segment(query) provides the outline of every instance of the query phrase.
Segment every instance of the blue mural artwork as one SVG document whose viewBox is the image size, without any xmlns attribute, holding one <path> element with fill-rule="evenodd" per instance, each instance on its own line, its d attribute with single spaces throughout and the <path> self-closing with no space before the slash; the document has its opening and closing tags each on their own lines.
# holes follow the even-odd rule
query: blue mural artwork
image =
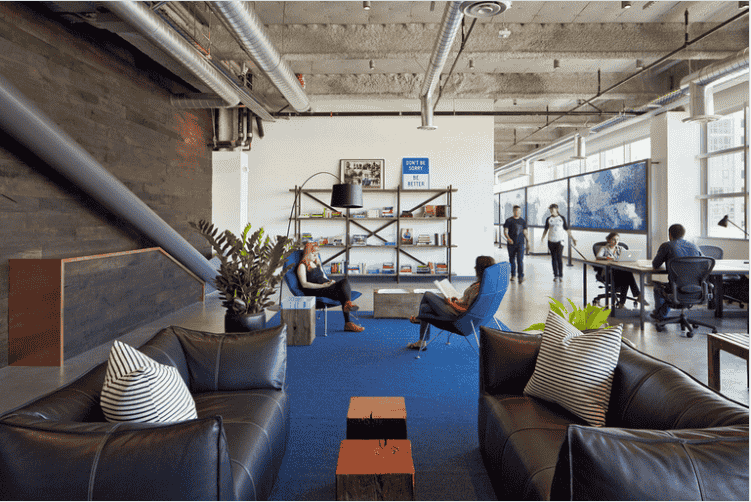
<svg viewBox="0 0 751 502">
<path fill-rule="evenodd" d="M 500 193 L 500 215 L 499 224 L 502 226 L 506 219 L 513 216 L 513 205 L 519 205 L 522 209 L 522 217 L 525 217 L 526 212 L 525 205 L 525 188 L 521 188 L 519 189 L 513 190 L 506 192 Z"/>
<path fill-rule="evenodd" d="M 614 230 L 629 230 L 646 231 L 647 217 L 647 192 L 646 188 L 647 170 L 647 162 L 639 162 L 570 178 L 570 214 L 571 226 L 580 228 Z"/>
<path fill-rule="evenodd" d="M 568 180 L 565 179 L 557 181 L 527 187 L 527 214 L 526 219 L 529 226 L 534 226 L 543 227 L 546 219 L 550 214 L 548 208 L 553 203 L 558 204 L 560 213 L 568 220 L 567 210 L 566 208 L 568 197 Z"/>
</svg>

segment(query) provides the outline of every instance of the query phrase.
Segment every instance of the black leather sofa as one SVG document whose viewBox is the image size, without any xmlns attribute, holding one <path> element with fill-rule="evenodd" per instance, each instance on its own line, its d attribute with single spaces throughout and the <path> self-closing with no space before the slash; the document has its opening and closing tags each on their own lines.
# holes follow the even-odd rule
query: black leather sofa
<svg viewBox="0 0 751 502">
<path fill-rule="evenodd" d="M 588 427 L 582 420 L 556 404 L 523 395 L 523 389 L 533 373 L 541 339 L 539 334 L 503 332 L 483 327 L 480 338 L 480 384 L 478 429 L 480 452 L 498 499 L 536 500 L 748 500 L 749 422 L 748 407 L 724 397 L 677 368 L 622 343 L 619 361 L 615 372 L 605 428 Z"/>
<path fill-rule="evenodd" d="M 286 325 L 249 333 L 213 334 L 176 327 L 166 327 L 138 349 L 160 363 L 174 365 L 187 384 L 196 404 L 198 419 L 166 424 L 107 423 L 99 402 L 107 363 L 100 364 L 73 382 L 0 417 L 0 498 L 15 500 L 260 500 L 268 498 L 285 452 L 289 427 L 289 400 L 285 390 L 286 362 Z"/>
</svg>

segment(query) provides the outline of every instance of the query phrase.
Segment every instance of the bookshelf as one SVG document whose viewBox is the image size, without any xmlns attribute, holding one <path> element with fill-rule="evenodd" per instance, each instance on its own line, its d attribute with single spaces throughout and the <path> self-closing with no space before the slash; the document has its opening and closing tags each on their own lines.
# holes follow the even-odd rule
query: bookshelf
<svg viewBox="0 0 751 502">
<path fill-rule="evenodd" d="M 333 254 L 321 258 L 324 265 L 344 262 L 344 270 L 340 273 L 331 272 L 331 276 L 393 277 L 397 284 L 403 277 L 420 277 L 429 280 L 452 276 L 451 251 L 456 246 L 451 243 L 452 221 L 456 219 L 452 210 L 452 194 L 458 190 L 450 186 L 439 189 L 403 189 L 363 190 L 363 209 L 338 211 L 323 200 L 329 200 L 330 189 L 302 189 L 297 186 L 289 192 L 296 193 L 296 205 L 293 212 L 295 238 L 301 239 L 304 234 L 310 234 L 313 240 L 322 240 L 323 236 L 316 237 L 313 232 L 335 232 L 343 237 L 341 243 L 321 245 L 321 250 L 330 250 Z M 385 262 L 368 259 L 367 253 L 374 249 L 387 251 L 390 257 Z M 445 206 L 445 215 L 428 217 L 424 216 L 426 206 Z M 430 262 L 446 265 L 440 272 L 437 266 L 427 273 L 417 273 L 417 267 L 427 267 Z M 358 274 L 351 274 L 348 265 L 353 263 L 365 263 L 367 269 Z M 413 244 L 405 244 L 400 238 L 404 229 L 412 229 Z M 384 274 L 381 266 L 386 263 L 393 263 L 393 274 Z M 393 207 L 393 216 L 381 216 L 381 210 L 386 207 Z M 328 213 L 341 213 L 341 216 L 320 216 L 323 209 Z M 315 212 L 303 212 L 304 205 L 308 207 L 316 207 Z M 379 270 L 378 274 L 367 273 L 377 266 Z M 355 239 L 364 240 L 365 244 L 352 243 Z M 426 254 L 440 257 L 432 261 Z M 375 209 L 379 210 L 378 217 L 373 214 Z M 409 264 L 412 272 L 405 271 Z M 430 241 L 423 244 L 417 241 Z M 441 231 L 435 232 L 438 227 Z"/>
</svg>

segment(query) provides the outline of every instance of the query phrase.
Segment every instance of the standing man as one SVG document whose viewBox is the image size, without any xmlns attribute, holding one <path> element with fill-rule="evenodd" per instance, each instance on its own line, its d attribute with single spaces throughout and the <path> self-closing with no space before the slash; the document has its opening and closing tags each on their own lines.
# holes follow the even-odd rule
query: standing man
<svg viewBox="0 0 751 502">
<path fill-rule="evenodd" d="M 576 245 L 576 241 L 573 237 L 566 221 L 564 217 L 558 213 L 558 204 L 551 204 L 549 207 L 550 215 L 546 220 L 543 234 L 540 243 L 544 242 L 546 235 L 548 236 L 548 247 L 551 254 L 553 273 L 554 271 L 554 281 L 562 282 L 563 272 L 563 264 L 562 259 L 565 241 L 567 236 L 571 238 L 574 246 Z"/>
<path fill-rule="evenodd" d="M 652 266 L 656 269 L 665 264 L 671 259 L 681 257 L 702 256 L 702 253 L 696 245 L 684 239 L 685 233 L 685 228 L 679 224 L 673 224 L 668 229 L 669 237 L 669 241 L 661 244 L 652 262 Z M 649 315 L 656 320 L 663 320 L 670 314 L 670 307 L 667 306 L 665 298 L 673 288 L 669 283 L 665 283 L 653 281 L 653 291 L 655 299 L 655 310 Z"/>
<path fill-rule="evenodd" d="M 507 247 L 511 269 L 511 274 L 510 281 L 515 282 L 517 264 L 518 268 L 519 283 L 521 284 L 524 280 L 524 274 L 523 261 L 525 249 L 525 241 L 529 242 L 527 222 L 521 216 L 521 207 L 516 204 L 513 208 L 513 216 L 507 219 L 504 224 L 504 235 L 507 241 Z"/>
</svg>

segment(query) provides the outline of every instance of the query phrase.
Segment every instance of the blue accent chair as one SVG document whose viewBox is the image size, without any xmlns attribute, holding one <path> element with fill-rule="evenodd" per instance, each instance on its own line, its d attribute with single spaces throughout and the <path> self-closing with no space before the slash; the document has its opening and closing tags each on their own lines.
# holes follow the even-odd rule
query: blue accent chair
<svg viewBox="0 0 751 502">
<path fill-rule="evenodd" d="M 441 330 L 437 336 L 432 336 L 426 347 L 436 339 L 443 331 L 448 333 L 447 345 L 450 345 L 451 334 L 461 335 L 473 349 L 478 352 L 468 339 L 469 335 L 473 334 L 479 348 L 479 342 L 478 333 L 480 326 L 486 326 L 493 320 L 500 331 L 511 331 L 507 326 L 494 317 L 508 288 L 510 272 L 510 262 L 501 262 L 485 269 L 481 282 L 479 294 L 468 310 L 452 321 L 429 321 L 431 325 Z M 416 357 L 418 360 L 423 350 L 422 346 Z"/>
<path fill-rule="evenodd" d="M 302 258 L 302 250 L 296 250 L 286 259 L 285 266 L 293 265 L 285 274 L 284 279 L 292 295 L 297 296 L 306 296 L 302 291 L 297 274 L 297 266 L 300 262 Z M 316 297 L 316 309 L 324 311 L 324 336 L 327 336 L 327 309 L 341 305 L 340 301 L 322 297 Z M 351 293 L 351 300 L 354 301 L 361 296 L 361 293 L 353 290 Z"/>
</svg>

